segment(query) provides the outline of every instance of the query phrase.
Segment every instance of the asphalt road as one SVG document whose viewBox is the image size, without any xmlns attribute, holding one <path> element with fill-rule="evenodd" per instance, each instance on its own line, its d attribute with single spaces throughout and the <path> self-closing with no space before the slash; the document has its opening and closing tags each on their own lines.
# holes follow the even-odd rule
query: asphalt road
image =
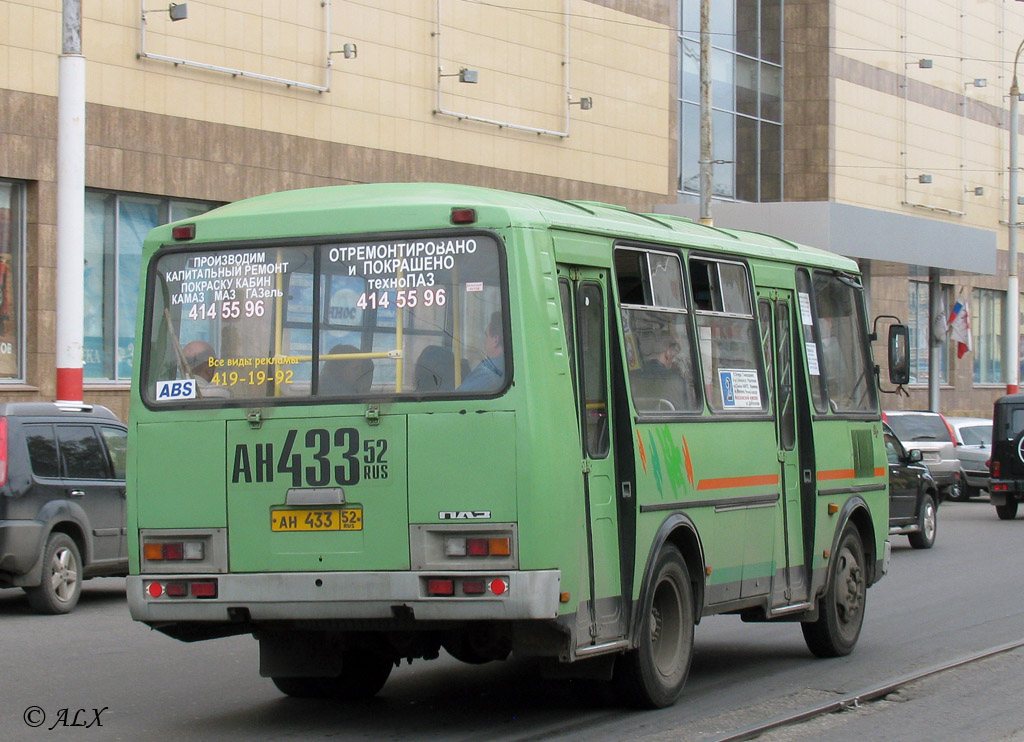
<svg viewBox="0 0 1024 742">
<path fill-rule="evenodd" d="M 942 504 L 936 546 L 928 552 L 910 549 L 905 537 L 895 537 L 891 573 L 869 591 L 866 622 L 857 649 L 850 657 L 820 661 L 809 654 L 796 624 L 744 624 L 734 617 L 711 617 L 697 626 L 695 656 L 684 698 L 671 709 L 640 713 L 621 708 L 600 684 L 537 679 L 529 662 L 516 661 L 469 667 L 447 657 L 397 668 L 381 693 L 371 701 L 346 705 L 284 698 L 258 671 L 257 643 L 247 636 L 183 645 L 130 620 L 121 579 L 104 579 L 87 582 L 79 608 L 67 617 L 43 617 L 32 614 L 21 590 L 0 590 L 0 645 L 4 650 L 0 686 L 0 738 L 7 740 L 227 739 L 454 740 L 708 740 L 780 714 L 869 687 L 881 681 L 1024 638 L 1024 588 L 1021 581 L 1024 516 L 1013 522 L 999 521 L 987 501 Z M 879 702 L 767 734 L 766 740 L 1007 740 L 1024 738 L 1024 711 L 1019 707 L 1024 679 L 1024 649 L 917 682 Z"/>
</svg>

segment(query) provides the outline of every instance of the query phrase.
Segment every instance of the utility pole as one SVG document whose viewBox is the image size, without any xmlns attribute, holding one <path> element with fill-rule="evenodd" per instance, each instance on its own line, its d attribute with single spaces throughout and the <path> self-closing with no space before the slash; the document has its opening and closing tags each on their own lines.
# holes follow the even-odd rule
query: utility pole
<svg viewBox="0 0 1024 742">
<path fill-rule="evenodd" d="M 56 318 L 56 397 L 58 401 L 81 402 L 83 398 L 83 371 L 84 245 L 85 175 L 85 59 L 81 52 L 82 0 L 63 0 L 62 51 L 59 62 L 57 154 L 57 265 Z"/>
<path fill-rule="evenodd" d="M 713 177 L 712 143 L 711 90 L 711 71 L 710 67 L 711 49 L 710 22 L 711 0 L 701 0 L 700 21 L 700 160 L 699 165 L 700 215 L 699 220 L 701 224 L 709 226 L 713 224 L 711 213 L 711 197 Z"/>
</svg>

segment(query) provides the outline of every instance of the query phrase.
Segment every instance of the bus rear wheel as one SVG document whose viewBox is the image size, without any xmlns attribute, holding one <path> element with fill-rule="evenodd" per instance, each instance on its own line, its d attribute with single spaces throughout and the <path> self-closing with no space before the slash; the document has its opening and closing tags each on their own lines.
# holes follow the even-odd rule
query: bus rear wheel
<svg viewBox="0 0 1024 742">
<path fill-rule="evenodd" d="M 692 656 L 694 628 L 694 607 L 689 574 L 683 557 L 675 546 L 668 544 L 662 550 L 654 567 L 653 578 L 642 608 L 638 647 L 617 659 L 613 682 L 617 690 L 633 705 L 646 708 L 662 708 L 672 705 L 681 694 L 687 677 Z"/>
<path fill-rule="evenodd" d="M 354 700 L 372 697 L 381 690 L 390 675 L 393 665 L 392 660 L 386 656 L 358 650 L 347 650 L 342 653 L 342 669 L 338 676 L 318 677 L 272 677 L 273 684 L 284 694 L 296 698 L 316 698 L 346 700 Z"/>
<path fill-rule="evenodd" d="M 812 653 L 819 657 L 837 657 L 849 654 L 856 644 L 863 623 L 867 585 L 867 577 L 863 545 L 859 533 L 853 524 L 847 524 L 830 565 L 828 583 L 825 594 L 819 601 L 819 616 L 816 621 L 801 623 L 805 642 Z"/>
</svg>

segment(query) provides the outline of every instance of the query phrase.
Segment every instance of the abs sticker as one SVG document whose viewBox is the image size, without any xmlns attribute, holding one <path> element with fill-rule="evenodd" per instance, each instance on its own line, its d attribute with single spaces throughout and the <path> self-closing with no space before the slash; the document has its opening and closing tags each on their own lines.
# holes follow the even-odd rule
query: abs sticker
<svg viewBox="0 0 1024 742">
<path fill-rule="evenodd" d="M 185 380 L 163 381 L 156 382 L 156 397 L 157 401 L 188 399 L 194 399 L 196 396 L 196 382 L 192 379 Z"/>
</svg>

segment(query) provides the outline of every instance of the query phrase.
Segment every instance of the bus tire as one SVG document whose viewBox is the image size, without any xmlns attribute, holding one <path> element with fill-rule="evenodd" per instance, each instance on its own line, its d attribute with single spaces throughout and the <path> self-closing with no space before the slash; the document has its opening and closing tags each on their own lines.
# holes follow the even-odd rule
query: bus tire
<svg viewBox="0 0 1024 742">
<path fill-rule="evenodd" d="M 78 604 L 82 585 L 82 561 L 78 547 L 71 537 L 61 532 L 52 532 L 47 540 L 42 555 L 43 570 L 40 584 L 36 586 L 28 586 L 24 587 L 30 606 L 38 613 L 52 615 L 69 613 Z"/>
<path fill-rule="evenodd" d="M 856 643 L 863 623 L 867 585 L 867 576 L 863 546 L 858 530 L 852 523 L 847 523 L 829 567 L 828 583 L 825 593 L 819 600 L 817 620 L 800 624 L 808 648 L 814 655 L 825 658 L 849 655 Z"/>
<path fill-rule="evenodd" d="M 1016 518 L 1018 507 L 1018 502 L 1015 500 L 1011 500 L 1002 505 L 996 505 L 995 507 L 999 520 L 1013 520 Z"/>
<path fill-rule="evenodd" d="M 681 695 L 689 670 L 692 656 L 694 629 L 694 612 L 693 593 L 688 571 L 682 555 L 674 545 L 666 544 L 662 549 L 653 570 L 652 580 L 641 608 L 637 647 L 617 659 L 613 679 L 614 688 L 633 705 L 644 708 L 662 708 L 672 705 Z"/>
<path fill-rule="evenodd" d="M 937 510 L 933 497 L 927 493 L 922 504 L 919 523 L 920 531 L 908 535 L 909 544 L 915 549 L 930 549 L 934 544 L 937 532 Z"/>
<path fill-rule="evenodd" d="M 301 698 L 317 698 L 341 700 L 355 700 L 368 698 L 377 694 L 387 681 L 393 666 L 392 660 L 386 656 L 359 650 L 345 650 L 342 654 L 342 672 L 335 677 L 271 677 L 272 681 L 281 692 L 290 697 Z"/>
</svg>

